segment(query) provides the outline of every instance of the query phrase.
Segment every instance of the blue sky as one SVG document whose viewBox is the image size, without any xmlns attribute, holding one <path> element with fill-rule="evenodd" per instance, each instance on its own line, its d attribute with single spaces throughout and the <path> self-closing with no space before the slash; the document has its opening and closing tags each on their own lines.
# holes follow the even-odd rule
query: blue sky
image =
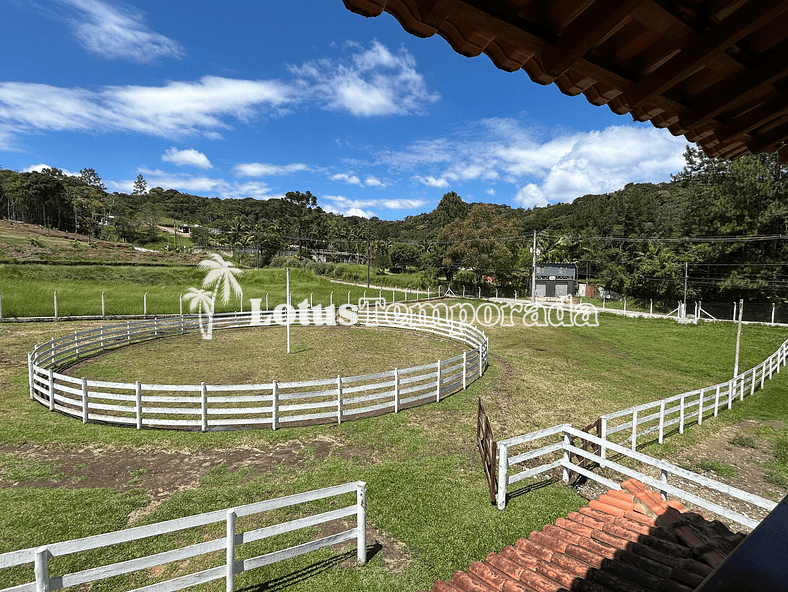
<svg viewBox="0 0 788 592">
<path fill-rule="evenodd" d="M 96 170 L 110 191 L 130 192 L 138 173 L 152 186 L 205 196 L 275 198 L 289 191 L 312 191 L 323 209 L 337 213 L 394 219 L 433 210 L 444 193 L 455 190 L 466 202 L 491 202 L 523 207 L 570 201 L 583 194 L 615 191 L 629 182 L 663 182 L 683 167 L 684 139 L 591 105 L 582 97 L 565 97 L 555 87 L 533 84 L 524 72 L 499 71 L 485 55 L 468 59 L 456 54 L 440 36 L 421 40 L 409 34 L 388 14 L 368 19 L 347 11 L 341 0 L 303 0 L 299 2 L 252 2 L 69 0 L 0 0 L 0 166 L 24 172 L 52 165 L 74 175 L 87 166 Z"/>
</svg>

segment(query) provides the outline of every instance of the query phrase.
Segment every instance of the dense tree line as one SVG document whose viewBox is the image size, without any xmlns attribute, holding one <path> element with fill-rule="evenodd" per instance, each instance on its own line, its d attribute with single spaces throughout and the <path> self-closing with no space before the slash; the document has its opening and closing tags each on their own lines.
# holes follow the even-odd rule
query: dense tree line
<svg viewBox="0 0 788 592">
<path fill-rule="evenodd" d="M 580 276 L 629 296 L 673 300 L 683 298 L 686 270 L 688 298 L 710 300 L 785 301 L 788 221 L 788 168 L 771 155 L 748 156 L 735 161 L 710 158 L 691 146 L 685 153 L 686 167 L 667 184 L 631 184 L 613 193 L 578 197 L 575 202 L 525 210 L 501 205 L 466 203 L 456 192 L 446 193 L 434 211 L 392 222 L 323 212 L 311 192 L 289 191 L 284 198 L 264 201 L 250 198 L 234 200 L 201 197 L 159 187 L 149 188 L 140 174 L 131 194 L 108 193 L 94 169 L 83 169 L 78 177 L 65 175 L 57 169 L 23 173 L 0 169 L 0 207 L 3 217 L 97 237 L 110 216 L 117 236 L 126 241 L 153 240 L 157 223 L 164 218 L 196 225 L 191 240 L 206 247 L 222 244 L 256 252 L 256 265 L 265 265 L 286 247 L 303 259 L 322 251 L 340 252 L 361 264 L 369 259 L 376 268 L 419 271 L 426 286 L 441 278 L 473 286 L 491 282 L 520 289 L 529 287 L 534 235 L 538 262 L 575 262 Z"/>
</svg>

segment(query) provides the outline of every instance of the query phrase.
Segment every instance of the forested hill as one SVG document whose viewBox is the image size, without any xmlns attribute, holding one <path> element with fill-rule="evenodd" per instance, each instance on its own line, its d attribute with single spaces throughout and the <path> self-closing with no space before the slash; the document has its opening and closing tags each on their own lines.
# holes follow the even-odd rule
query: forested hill
<svg viewBox="0 0 788 592">
<path fill-rule="evenodd" d="M 109 193 L 94 170 L 84 168 L 79 177 L 67 176 L 57 169 L 26 173 L 0 169 L 0 211 L 5 218 L 96 236 L 108 231 L 105 221 L 114 221 L 112 231 L 122 240 L 138 243 L 153 239 L 159 223 L 199 225 L 191 239 L 206 246 L 217 243 L 255 247 L 264 263 L 287 244 L 297 246 L 300 256 L 326 249 L 355 253 L 364 261 L 369 248 L 376 267 L 415 268 L 429 277 L 464 274 L 463 283 L 494 281 L 515 286 L 528 285 L 534 231 L 537 235 L 537 255 L 541 262 L 576 262 L 580 278 L 587 276 L 627 295 L 668 299 L 683 298 L 686 265 L 691 298 L 785 301 L 788 222 L 788 168 L 771 155 L 749 156 L 733 162 L 708 158 L 695 148 L 687 148 L 685 168 L 668 184 L 632 184 L 609 194 L 580 196 L 571 203 L 524 210 L 501 205 L 465 203 L 455 192 L 446 193 L 434 211 L 392 222 L 323 212 L 311 192 L 291 191 L 282 199 L 261 200 L 249 199 L 229 200 L 196 196 L 158 187 L 148 190 L 141 175 L 132 194 Z"/>
</svg>

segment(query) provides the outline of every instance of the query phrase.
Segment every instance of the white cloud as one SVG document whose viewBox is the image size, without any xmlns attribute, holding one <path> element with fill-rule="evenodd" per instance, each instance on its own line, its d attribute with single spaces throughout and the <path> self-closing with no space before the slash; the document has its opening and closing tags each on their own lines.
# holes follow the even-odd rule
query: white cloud
<svg viewBox="0 0 788 592">
<path fill-rule="evenodd" d="M 111 4 L 97 0 L 56 0 L 61 4 L 69 8 L 66 20 L 80 43 L 88 52 L 108 60 L 124 60 L 139 63 L 154 63 L 163 58 L 181 59 L 185 54 L 183 47 L 177 42 L 151 30 L 145 23 L 144 14 L 135 8 L 128 5 Z"/>
<path fill-rule="evenodd" d="M 329 180 L 334 181 L 343 181 L 349 184 L 356 185 L 362 187 L 364 186 L 359 177 L 353 174 L 343 173 L 339 173 L 329 177 Z"/>
<path fill-rule="evenodd" d="M 49 168 L 53 168 L 47 164 L 41 163 L 36 165 L 31 165 L 25 168 L 22 172 L 40 172 L 44 169 Z M 60 169 L 64 175 L 68 176 L 79 177 L 81 173 L 69 171 L 65 169 Z"/>
<path fill-rule="evenodd" d="M 502 181 L 517 186 L 515 201 L 521 205 L 566 202 L 584 194 L 614 191 L 631 182 L 662 182 L 684 165 L 683 152 L 687 142 L 682 138 L 675 138 L 666 131 L 643 125 L 612 126 L 600 131 L 562 133 L 547 140 L 532 135 L 514 120 L 483 120 L 453 136 L 417 141 L 398 152 L 380 152 L 376 164 L 384 164 L 397 171 L 415 173 L 411 178 L 426 186 L 442 189 L 472 181 Z"/>
<path fill-rule="evenodd" d="M 549 204 L 549 203 L 541 189 L 534 184 L 530 183 L 518 191 L 515 197 L 515 202 L 520 206 L 526 209 L 537 207 L 543 207 Z"/>
<path fill-rule="evenodd" d="M 180 174 L 173 174 L 158 170 L 143 169 L 138 170 L 145 178 L 149 189 L 154 187 L 171 188 L 182 192 L 200 195 L 214 195 L 222 198 L 231 199 L 251 197 L 264 200 L 283 197 L 282 194 L 272 192 L 270 188 L 263 182 L 253 181 L 240 183 L 236 181 L 229 182 L 222 178 L 196 175 Z M 132 191 L 134 180 L 125 180 L 118 182 L 107 182 L 108 187 L 113 190 L 127 192 Z"/>
<path fill-rule="evenodd" d="M 369 175 L 365 178 L 364 184 L 368 187 L 376 187 L 385 188 L 387 185 L 376 177 Z"/>
<path fill-rule="evenodd" d="M 422 113 L 426 104 L 438 101 L 441 96 L 437 93 L 430 93 L 422 75 L 417 72 L 415 60 L 404 48 L 395 54 L 375 39 L 366 51 L 355 44 L 346 44 L 348 48 L 356 51 L 347 62 L 337 64 L 325 59 L 305 63 L 300 66 L 290 66 L 290 72 L 301 80 L 301 86 L 309 89 L 312 96 L 330 110 L 347 111 L 354 115 L 365 117 L 384 115 Z"/>
<path fill-rule="evenodd" d="M 489 188 L 484 192 L 487 193 L 488 195 L 495 196 L 495 189 L 493 188 Z"/>
<path fill-rule="evenodd" d="M 450 184 L 446 178 L 437 178 L 429 175 L 427 176 L 422 176 L 418 175 L 413 178 L 423 184 L 427 186 L 441 189 L 448 188 Z"/>
<path fill-rule="evenodd" d="M 162 161 L 171 162 L 179 166 L 191 166 L 199 168 L 208 169 L 214 168 L 206 155 L 194 149 L 178 150 L 174 147 L 167 150 L 161 157 Z"/>
<path fill-rule="evenodd" d="M 425 200 L 415 199 L 385 199 L 380 202 L 384 207 L 388 209 L 401 210 L 414 209 L 422 207 L 427 203 Z"/>
<path fill-rule="evenodd" d="M 296 163 L 285 165 L 277 165 L 262 163 L 243 163 L 233 167 L 233 173 L 238 176 L 243 177 L 253 177 L 276 176 L 289 175 L 297 172 L 310 171 L 308 165 L 301 163 Z"/>
<path fill-rule="evenodd" d="M 324 196 L 320 198 L 321 207 L 326 211 L 346 215 L 354 215 L 369 218 L 377 215 L 374 210 L 368 208 L 382 208 L 390 210 L 407 210 L 419 208 L 425 205 L 426 201 L 418 199 L 360 199 L 350 199 L 343 196 Z"/>
<path fill-rule="evenodd" d="M 170 82 L 158 87 L 131 86 L 111 86 L 95 91 L 79 88 L 64 88 L 41 84 L 17 82 L 0 82 L 0 118 L 12 132 L 19 134 L 40 131 L 80 131 L 93 133 L 122 132 L 136 132 L 159 137 L 178 137 L 200 133 L 209 137 L 218 137 L 218 131 L 231 128 L 224 118 L 231 116 L 245 122 L 264 111 L 273 112 L 295 100 L 292 89 L 276 81 L 243 80 L 206 76 L 195 82 Z"/>
<path fill-rule="evenodd" d="M 377 215 L 374 211 L 363 209 L 371 203 L 366 200 L 353 200 L 340 196 L 323 196 L 320 199 L 322 209 L 328 212 L 349 216 L 357 216 L 367 218 L 371 218 Z"/>
</svg>

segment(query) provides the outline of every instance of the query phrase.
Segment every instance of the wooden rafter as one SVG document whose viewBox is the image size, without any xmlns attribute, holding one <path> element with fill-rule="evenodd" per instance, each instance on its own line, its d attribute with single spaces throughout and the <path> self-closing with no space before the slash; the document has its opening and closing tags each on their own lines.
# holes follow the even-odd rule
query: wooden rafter
<svg viewBox="0 0 788 592">
<path fill-rule="evenodd" d="M 708 154 L 736 158 L 751 152 L 776 151 L 782 160 L 788 159 L 786 118 L 788 108 L 788 0 L 342 0 L 349 9 L 371 17 L 385 11 L 396 17 L 406 30 L 422 38 L 440 34 L 458 52 L 469 57 L 485 53 L 499 68 L 508 71 L 523 70 L 538 84 L 554 84 L 566 95 L 583 94 L 593 105 L 606 105 L 616 114 L 630 114 L 636 121 L 648 121 L 699 144 Z"/>
</svg>

